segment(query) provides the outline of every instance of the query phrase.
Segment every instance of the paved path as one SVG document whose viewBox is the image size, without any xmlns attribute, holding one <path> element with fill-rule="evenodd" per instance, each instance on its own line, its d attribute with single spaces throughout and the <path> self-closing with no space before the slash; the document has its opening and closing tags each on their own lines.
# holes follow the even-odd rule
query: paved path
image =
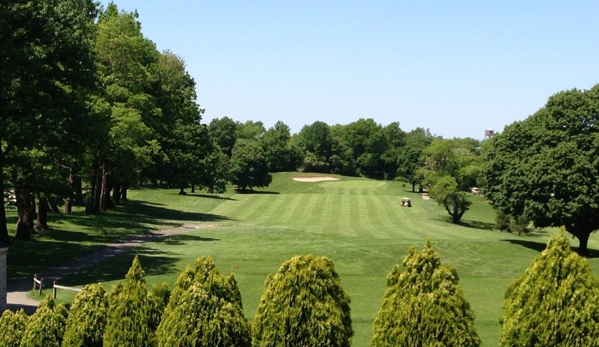
<svg viewBox="0 0 599 347">
<path fill-rule="evenodd" d="M 111 244 L 100 250 L 92 254 L 80 258 L 76 258 L 69 262 L 60 266 L 48 269 L 36 274 L 38 278 L 43 278 L 44 287 L 51 287 L 52 283 L 67 275 L 74 273 L 80 270 L 101 262 L 105 261 L 130 248 L 156 239 L 196 229 L 210 227 L 213 225 L 197 225 L 193 226 L 186 226 L 143 235 L 118 243 Z M 33 277 L 18 280 L 7 283 L 7 309 L 15 311 L 22 308 L 29 314 L 33 314 L 39 305 L 38 301 L 28 297 L 27 293 L 32 290 L 33 282 Z"/>
</svg>

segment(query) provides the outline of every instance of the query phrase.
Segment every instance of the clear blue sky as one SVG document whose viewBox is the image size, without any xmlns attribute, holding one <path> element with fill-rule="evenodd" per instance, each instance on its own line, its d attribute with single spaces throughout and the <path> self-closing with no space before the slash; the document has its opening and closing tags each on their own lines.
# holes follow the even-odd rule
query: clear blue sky
<svg viewBox="0 0 599 347">
<path fill-rule="evenodd" d="M 333 124 L 348 124 L 360 118 L 372 118 L 383 126 L 397 120 L 405 132 L 418 127 L 429 128 L 432 133 L 446 137 L 470 137 L 482 139 L 485 127 L 501 131 L 505 125 L 525 118 L 543 106 L 550 95 L 572 88 L 588 89 L 599 82 L 599 1 L 375 1 L 321 1 L 121 0 L 114 2 L 123 10 L 138 11 L 143 33 L 162 50 L 169 49 L 184 59 L 189 72 L 197 82 L 198 102 L 206 110 L 204 121 L 226 116 L 241 121 L 262 121 L 267 128 L 282 119 L 295 132 L 317 120 Z"/>
</svg>

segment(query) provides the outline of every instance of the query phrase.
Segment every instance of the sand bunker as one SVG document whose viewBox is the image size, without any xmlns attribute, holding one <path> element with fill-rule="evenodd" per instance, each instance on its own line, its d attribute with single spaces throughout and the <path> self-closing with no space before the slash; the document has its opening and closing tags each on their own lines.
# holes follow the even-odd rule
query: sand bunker
<svg viewBox="0 0 599 347">
<path fill-rule="evenodd" d="M 314 177 L 293 177 L 293 180 L 301 182 L 313 182 L 332 181 L 336 181 L 340 179 L 334 177 L 328 176 L 316 176 Z"/>
</svg>

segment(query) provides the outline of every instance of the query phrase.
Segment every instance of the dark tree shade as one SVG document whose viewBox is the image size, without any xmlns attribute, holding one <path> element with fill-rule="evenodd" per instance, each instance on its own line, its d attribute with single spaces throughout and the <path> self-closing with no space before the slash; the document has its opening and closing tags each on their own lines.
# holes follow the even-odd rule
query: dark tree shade
<svg viewBox="0 0 599 347">
<path fill-rule="evenodd" d="M 503 309 L 501 346 L 524 346 L 599 346 L 599 281 L 594 277 L 587 261 L 571 251 L 569 240 L 561 233 L 549 240 L 547 247 L 533 262 L 523 275 L 512 284 L 506 291 Z"/>
<path fill-rule="evenodd" d="M 252 330 L 253 340 L 252 345 L 256 347 L 279 346 L 283 347 L 308 346 L 350 346 L 353 333 L 350 314 L 350 298 L 341 287 L 339 277 L 334 268 L 333 262 L 325 257 L 315 257 L 310 256 L 297 256 L 285 262 L 275 274 L 268 277 L 265 284 L 265 290 L 260 301 Z"/>
<path fill-rule="evenodd" d="M 439 254 L 433 249 L 429 241 L 424 249 L 419 253 L 411 246 L 402 264 L 396 264 L 387 278 L 387 289 L 384 295 L 381 307 L 374 321 L 374 335 L 372 341 L 372 347 L 413 346 L 431 347 L 442 346 L 454 346 L 458 347 L 479 346 L 481 341 L 474 327 L 474 314 L 464 296 L 458 281 L 457 269 L 441 265 Z"/>
</svg>

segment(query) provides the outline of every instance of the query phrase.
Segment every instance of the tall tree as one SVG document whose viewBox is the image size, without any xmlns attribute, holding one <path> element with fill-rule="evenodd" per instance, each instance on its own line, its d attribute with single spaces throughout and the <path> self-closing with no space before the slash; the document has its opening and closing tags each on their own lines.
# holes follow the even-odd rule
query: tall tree
<svg viewBox="0 0 599 347">
<path fill-rule="evenodd" d="M 596 126 L 599 122 L 599 84 L 587 91 L 573 90 L 561 92 L 551 96 L 544 107 L 524 121 L 514 123 L 506 127 L 502 133 L 492 138 L 485 160 L 484 170 L 486 183 L 485 196 L 493 202 L 494 207 L 511 216 L 523 216 L 537 227 L 562 226 L 579 240 L 579 252 L 585 255 L 590 234 L 599 228 L 599 187 L 596 183 L 599 179 L 599 130 Z"/>
<path fill-rule="evenodd" d="M 237 123 L 229 117 L 225 117 L 221 118 L 215 118 L 210 121 L 208 128 L 210 134 L 221 149 L 228 157 L 231 157 L 233 148 L 237 139 L 238 134 L 237 131 Z"/>
<path fill-rule="evenodd" d="M 154 44 L 141 34 L 141 24 L 137 20 L 137 13 L 119 12 L 116 4 L 110 3 L 106 9 L 100 14 L 97 27 L 96 46 L 103 89 L 100 96 L 104 104 L 99 115 L 105 117 L 109 124 L 107 141 L 99 143 L 92 166 L 90 195 L 86 212 L 93 213 L 105 210 L 110 204 L 109 194 L 115 180 L 127 181 L 138 178 L 144 166 L 149 164 L 153 154 L 159 149 L 155 134 L 156 123 L 161 121 L 161 111 L 156 104 L 156 99 L 152 92 L 153 81 L 157 78 L 153 70 L 160 56 Z"/>
<path fill-rule="evenodd" d="M 476 183 L 476 179 L 482 169 L 481 159 L 469 140 L 457 139 L 436 139 L 422 153 L 422 167 L 417 171 L 424 183 L 430 185 L 429 194 L 436 202 L 443 206 L 451 217 L 454 224 L 458 224 L 471 203 L 464 191 L 468 189 L 468 184 Z"/>
<path fill-rule="evenodd" d="M 293 171 L 297 168 L 299 159 L 292 145 L 290 128 L 283 121 L 277 121 L 275 125 L 266 131 L 260 141 L 265 153 L 266 158 L 270 172 Z"/>
<path fill-rule="evenodd" d="M 382 126 L 376 123 L 372 118 L 368 119 L 360 119 L 343 127 L 341 135 L 341 141 L 348 146 L 351 150 L 355 159 L 358 173 L 365 176 L 383 178 L 383 162 L 381 157 L 388 147 L 388 143 Z"/>
<path fill-rule="evenodd" d="M 310 163 L 321 163 L 323 164 L 309 165 L 319 171 L 325 170 L 332 151 L 333 139 L 329 125 L 324 122 L 317 121 L 312 124 L 304 126 L 298 134 L 297 137 L 297 143 L 302 149 L 306 158 L 304 161 Z M 310 157 L 314 157 L 309 160 L 307 159 Z"/>
<path fill-rule="evenodd" d="M 229 176 L 233 184 L 243 191 L 247 188 L 251 189 L 254 187 L 268 187 L 272 180 L 272 176 L 268 170 L 268 164 L 262 148 L 256 140 L 251 140 L 240 139 L 236 143 L 233 149 L 230 164 L 230 169 Z"/>
<path fill-rule="evenodd" d="M 417 170 L 422 166 L 420 161 L 423 150 L 431 144 L 434 138 L 428 129 L 417 128 L 405 134 L 405 144 L 401 149 L 397 159 L 397 177 L 400 177 L 409 182 L 412 186 L 412 191 L 415 191 L 415 186 L 421 183 L 420 177 L 417 174 Z"/>
<path fill-rule="evenodd" d="M 6 175 L 12 165 L 14 156 L 27 150 L 41 150 L 48 146 L 62 147 L 69 134 L 65 134 L 61 125 L 70 123 L 88 114 L 86 110 L 86 95 L 96 85 L 95 63 L 91 39 L 92 22 L 96 15 L 96 5 L 92 1 L 64 0 L 33 1 L 29 0 L 7 0 L 0 3 L 0 84 L 0 116 L 3 124 L 0 128 L 0 192 L 5 190 Z M 9 243 L 4 206 L 0 210 L 0 242 Z"/>
<path fill-rule="evenodd" d="M 263 294 L 256 314 L 252 331 L 253 338 L 252 346 L 256 347 L 279 346 L 285 347 L 300 346 L 351 346 L 351 339 L 353 335 L 352 323 L 350 313 L 350 298 L 341 287 L 339 276 L 335 270 L 333 262 L 325 257 L 315 257 L 310 256 L 297 256 L 283 263 L 278 272 L 268 277 L 265 283 L 265 290 Z"/>
<path fill-rule="evenodd" d="M 375 347 L 394 346 L 479 346 L 481 341 L 474 327 L 474 314 L 465 298 L 460 286 L 456 268 L 441 265 L 440 256 L 433 248 L 429 240 L 422 252 L 417 252 L 414 247 L 410 248 L 402 264 L 396 264 L 387 278 L 387 289 L 384 295 L 381 307 L 374 321 L 374 334 L 371 345 Z"/>
<path fill-rule="evenodd" d="M 599 346 L 599 283 L 586 260 L 571 251 L 569 240 L 561 233 L 549 240 L 547 247 L 532 263 L 529 269 L 506 290 L 503 308 L 501 346 Z"/>
</svg>

